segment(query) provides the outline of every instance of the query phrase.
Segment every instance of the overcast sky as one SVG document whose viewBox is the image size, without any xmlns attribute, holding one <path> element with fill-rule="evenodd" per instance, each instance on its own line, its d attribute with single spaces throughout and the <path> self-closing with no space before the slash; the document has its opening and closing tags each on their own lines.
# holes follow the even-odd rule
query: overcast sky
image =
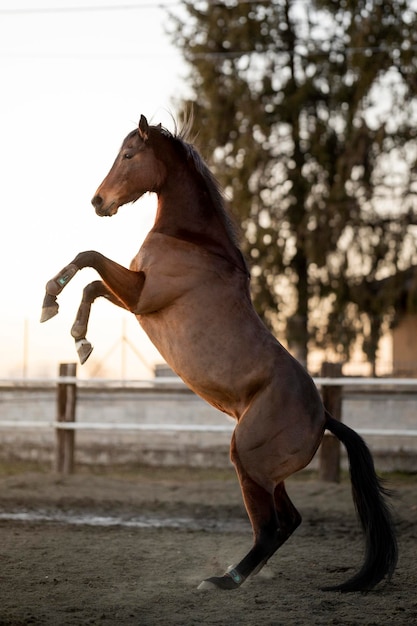
<svg viewBox="0 0 417 626">
<path fill-rule="evenodd" d="M 84 270 L 77 275 L 60 297 L 60 315 L 40 326 L 39 319 L 45 283 L 81 250 L 95 249 L 127 266 L 153 222 L 155 200 L 150 196 L 123 208 L 111 219 L 97 217 L 89 201 L 112 164 L 124 136 L 133 129 L 142 113 L 155 122 L 173 128 L 171 113 L 175 114 L 175 98 L 185 92 L 184 70 L 179 53 L 171 44 L 165 30 L 168 20 L 166 6 L 179 5 L 171 0 L 166 0 L 164 8 L 155 2 L 141 0 L 121 2 L 117 10 L 103 8 L 119 4 L 114 0 L 0 0 L 1 158 L 2 189 L 0 243 L 1 291 L 0 324 L 0 378 L 25 373 L 29 376 L 56 374 L 58 362 L 77 360 L 70 331 L 84 285 L 98 277 L 94 271 Z M 159 359 L 132 316 L 103 301 L 95 304 L 90 325 L 89 338 L 96 347 L 89 364 L 79 369 L 79 375 L 120 376 L 123 358 L 127 361 L 127 377 L 142 377 L 150 374 L 127 344 L 121 341 L 123 330 L 134 347 L 151 363 Z"/>
</svg>

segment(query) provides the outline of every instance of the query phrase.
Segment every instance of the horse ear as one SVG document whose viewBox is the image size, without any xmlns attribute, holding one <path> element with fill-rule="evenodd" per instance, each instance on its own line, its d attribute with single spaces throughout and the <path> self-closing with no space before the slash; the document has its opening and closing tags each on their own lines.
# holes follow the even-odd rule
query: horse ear
<svg viewBox="0 0 417 626">
<path fill-rule="evenodd" d="M 141 115 L 138 128 L 139 135 L 144 142 L 148 141 L 149 135 L 149 125 L 147 120 L 145 116 Z"/>
</svg>

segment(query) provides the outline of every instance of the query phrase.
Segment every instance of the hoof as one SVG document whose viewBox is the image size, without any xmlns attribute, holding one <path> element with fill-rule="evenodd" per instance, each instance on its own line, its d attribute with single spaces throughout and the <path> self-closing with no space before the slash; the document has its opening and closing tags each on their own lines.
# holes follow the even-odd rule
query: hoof
<svg viewBox="0 0 417 626">
<path fill-rule="evenodd" d="M 89 341 L 84 338 L 79 340 L 75 342 L 76 348 L 79 358 L 81 365 L 84 364 L 91 354 L 93 350 L 93 347 Z"/>
<path fill-rule="evenodd" d="M 226 573 L 222 576 L 218 577 L 211 577 L 201 582 L 197 589 L 204 590 L 210 590 L 214 589 L 229 590 L 237 589 L 244 582 L 245 578 L 238 573 L 234 568 Z"/>
<path fill-rule="evenodd" d="M 40 321 L 42 323 L 49 320 L 50 319 L 56 315 L 57 315 L 59 308 L 59 306 L 56 302 L 54 305 L 45 307 L 42 310 Z"/>
<path fill-rule="evenodd" d="M 200 590 L 214 590 L 218 589 L 217 585 L 216 585 L 208 579 L 207 580 L 203 580 L 198 586 L 197 589 Z"/>
</svg>

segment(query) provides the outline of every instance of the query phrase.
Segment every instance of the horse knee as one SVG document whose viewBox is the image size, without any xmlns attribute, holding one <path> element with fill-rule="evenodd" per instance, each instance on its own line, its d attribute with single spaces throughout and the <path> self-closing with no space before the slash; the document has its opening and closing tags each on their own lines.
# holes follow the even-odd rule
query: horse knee
<svg viewBox="0 0 417 626">
<path fill-rule="evenodd" d="M 97 297 L 104 296 L 107 294 L 108 290 L 107 288 L 101 280 L 97 280 L 92 282 L 85 286 L 83 293 L 82 301 L 90 304 L 94 302 Z"/>
<path fill-rule="evenodd" d="M 77 273 L 79 269 L 73 262 L 63 268 L 55 277 L 48 281 L 46 285 L 46 293 L 52 296 L 58 296 L 64 288 L 73 277 Z"/>
</svg>

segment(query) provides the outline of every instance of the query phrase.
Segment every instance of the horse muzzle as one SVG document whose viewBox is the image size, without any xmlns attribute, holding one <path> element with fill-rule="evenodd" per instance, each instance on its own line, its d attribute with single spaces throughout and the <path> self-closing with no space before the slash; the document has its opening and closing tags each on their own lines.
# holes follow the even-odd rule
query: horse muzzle
<svg viewBox="0 0 417 626">
<path fill-rule="evenodd" d="M 109 203 L 105 203 L 103 199 L 100 195 L 95 195 L 91 202 L 95 209 L 97 215 L 102 216 L 111 216 L 117 213 L 119 206 L 115 200 Z"/>
</svg>

